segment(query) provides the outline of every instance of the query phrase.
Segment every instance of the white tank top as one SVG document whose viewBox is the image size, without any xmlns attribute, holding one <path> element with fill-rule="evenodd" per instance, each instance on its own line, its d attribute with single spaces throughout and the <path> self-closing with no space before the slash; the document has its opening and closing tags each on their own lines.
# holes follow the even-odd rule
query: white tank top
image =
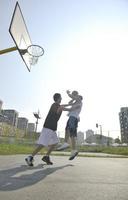
<svg viewBox="0 0 128 200">
<path fill-rule="evenodd" d="M 77 108 L 71 111 L 69 111 L 68 116 L 71 117 L 69 116 L 73 116 L 78 119 L 79 119 L 79 115 L 81 111 L 82 107 L 82 102 L 79 103 L 77 102 L 71 107 L 74 108 L 79 105 L 79 108 Z"/>
</svg>

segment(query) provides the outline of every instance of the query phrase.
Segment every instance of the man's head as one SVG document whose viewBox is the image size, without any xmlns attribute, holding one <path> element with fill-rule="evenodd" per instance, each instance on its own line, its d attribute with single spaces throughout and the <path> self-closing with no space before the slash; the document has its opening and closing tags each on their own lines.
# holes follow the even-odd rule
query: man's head
<svg viewBox="0 0 128 200">
<path fill-rule="evenodd" d="M 59 93 L 55 93 L 53 96 L 54 101 L 58 103 L 60 103 L 62 98 L 61 99 L 61 94 Z"/>
<path fill-rule="evenodd" d="M 77 102 L 81 102 L 83 99 L 84 98 L 80 95 L 78 95 L 76 99 Z"/>
<path fill-rule="evenodd" d="M 73 90 L 75 91 L 72 91 L 71 96 L 72 94 L 72 99 L 76 100 L 78 97 L 79 96 L 77 91 Z"/>
<path fill-rule="evenodd" d="M 82 102 L 83 98 L 81 95 L 80 95 L 78 96 L 79 100 L 81 100 Z"/>
<path fill-rule="evenodd" d="M 73 92 L 72 90 L 72 95 L 74 96 L 78 96 L 78 92 L 74 90 Z"/>
</svg>

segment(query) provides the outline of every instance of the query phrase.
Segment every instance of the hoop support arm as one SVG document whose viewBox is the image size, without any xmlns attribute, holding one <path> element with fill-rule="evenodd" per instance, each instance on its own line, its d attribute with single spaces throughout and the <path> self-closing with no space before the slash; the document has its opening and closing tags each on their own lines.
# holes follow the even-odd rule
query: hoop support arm
<svg viewBox="0 0 128 200">
<path fill-rule="evenodd" d="M 10 47 L 12 48 L 8 48 L 6 49 L 0 50 L 0 55 L 3 54 L 8 53 L 14 51 L 18 50 L 17 49 L 17 47 Z"/>
</svg>

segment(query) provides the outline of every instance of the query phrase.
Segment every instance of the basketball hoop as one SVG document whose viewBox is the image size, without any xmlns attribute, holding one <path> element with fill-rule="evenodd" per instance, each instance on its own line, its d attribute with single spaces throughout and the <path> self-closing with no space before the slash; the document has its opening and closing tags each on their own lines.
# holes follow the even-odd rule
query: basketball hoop
<svg viewBox="0 0 128 200">
<path fill-rule="evenodd" d="M 42 56 L 43 56 L 44 52 L 44 50 L 41 46 L 37 45 L 31 45 L 26 48 L 28 49 L 20 49 L 21 54 L 24 55 L 27 53 L 29 56 L 29 61 L 30 65 L 34 65 L 38 62 L 38 58 Z"/>
<path fill-rule="evenodd" d="M 27 50 L 28 54 L 32 56 L 37 57 L 43 56 L 44 52 L 44 50 L 41 46 L 37 45 L 31 45 L 29 46 L 28 46 Z"/>
<path fill-rule="evenodd" d="M 44 50 L 41 46 L 37 45 L 31 45 L 26 48 L 28 49 L 20 49 L 21 54 L 23 55 L 27 53 L 31 56 L 37 57 L 37 58 L 41 56 L 43 56 L 44 52 Z"/>
</svg>

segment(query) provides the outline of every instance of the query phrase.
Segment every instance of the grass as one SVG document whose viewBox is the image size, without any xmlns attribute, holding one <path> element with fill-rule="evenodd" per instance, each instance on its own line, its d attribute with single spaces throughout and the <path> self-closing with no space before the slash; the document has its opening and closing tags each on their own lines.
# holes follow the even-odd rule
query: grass
<svg viewBox="0 0 128 200">
<path fill-rule="evenodd" d="M 34 151 L 35 145 L 19 144 L 6 144 L 2 143 L 1 145 L 0 143 L 0 155 L 6 155 L 23 154 L 28 154 L 32 153 L 33 149 Z M 97 147 L 99 146 L 90 147 L 84 146 L 85 147 L 80 147 L 79 150 L 81 152 L 91 152 L 93 157 L 94 154 L 92 153 L 100 153 L 115 154 L 119 155 L 128 156 L 128 147 L 105 147 L 101 146 Z M 64 152 L 62 153 L 57 152 L 57 153 L 54 152 L 55 155 L 65 155 Z M 46 152 L 46 149 L 42 149 L 40 153 L 43 154 Z M 68 150 L 67 151 L 67 152 L 71 150 L 70 149 Z"/>
<path fill-rule="evenodd" d="M 112 146 L 106 147 L 102 146 L 98 146 L 90 147 L 86 146 L 84 147 L 80 147 L 80 151 L 83 152 L 88 152 L 103 153 L 112 154 L 123 155 L 128 156 L 128 147 L 110 147 Z"/>
<path fill-rule="evenodd" d="M 34 145 L 30 145 L 16 144 L 2 144 L 4 143 L 0 144 L 0 155 L 6 155 L 21 154 L 29 154 L 33 152 L 31 151 L 33 151 L 35 147 Z M 42 150 L 41 153 L 45 152 L 45 150 Z"/>
</svg>

